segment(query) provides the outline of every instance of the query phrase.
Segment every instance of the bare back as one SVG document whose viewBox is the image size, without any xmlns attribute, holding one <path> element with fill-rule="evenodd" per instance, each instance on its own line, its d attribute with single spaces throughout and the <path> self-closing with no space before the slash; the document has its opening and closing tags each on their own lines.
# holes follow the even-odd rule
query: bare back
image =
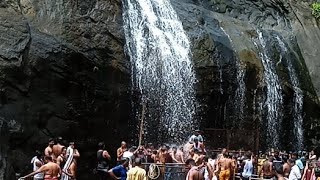
<svg viewBox="0 0 320 180">
<path fill-rule="evenodd" d="M 179 162 L 177 163 L 184 163 L 183 154 L 183 152 L 181 151 L 176 151 L 178 152 L 174 154 L 176 155 L 174 155 L 176 160 Z"/>
<path fill-rule="evenodd" d="M 221 171 L 226 170 L 231 170 L 232 165 L 232 161 L 230 159 L 226 158 L 221 158 L 218 163 L 220 168 L 220 170 L 223 170 Z"/>
<path fill-rule="evenodd" d="M 46 147 L 44 152 L 45 154 L 45 156 L 50 156 L 51 157 L 53 153 L 53 151 L 51 147 L 49 146 L 47 147 Z"/>
<path fill-rule="evenodd" d="M 187 180 L 202 180 L 204 179 L 203 174 L 199 171 L 197 167 L 193 167 L 193 169 L 192 167 L 188 173 L 187 178 Z"/>
<path fill-rule="evenodd" d="M 61 169 L 60 169 L 59 165 L 55 164 L 57 163 L 50 162 L 41 167 L 42 168 L 44 169 L 42 169 L 45 173 L 45 179 L 48 178 L 58 178 L 61 173 Z"/>
<path fill-rule="evenodd" d="M 290 172 L 291 168 L 289 164 L 287 163 L 286 162 L 283 166 L 284 177 L 287 177 L 288 179 Z"/>
<path fill-rule="evenodd" d="M 55 144 L 57 145 L 53 145 L 52 150 L 53 156 L 54 154 L 54 159 L 57 159 L 62 152 L 63 147 L 66 147 L 60 144 Z"/>
<path fill-rule="evenodd" d="M 262 170 L 263 172 L 263 176 L 272 176 L 273 175 L 272 170 L 272 162 L 268 161 L 265 161 L 263 164 Z"/>
</svg>

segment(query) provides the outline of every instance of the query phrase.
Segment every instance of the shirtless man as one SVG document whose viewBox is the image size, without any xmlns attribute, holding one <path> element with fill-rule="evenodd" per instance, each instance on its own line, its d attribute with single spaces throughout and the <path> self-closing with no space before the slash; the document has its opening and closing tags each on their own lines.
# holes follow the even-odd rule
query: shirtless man
<svg viewBox="0 0 320 180">
<path fill-rule="evenodd" d="M 282 165 L 280 164 L 275 164 L 275 171 L 277 179 L 278 180 L 285 180 L 283 169 L 284 169 Z"/>
<path fill-rule="evenodd" d="M 71 164 L 66 172 L 62 172 L 66 174 L 70 177 L 70 180 L 75 180 L 76 178 L 77 163 L 75 159 L 73 159 Z"/>
<path fill-rule="evenodd" d="M 166 146 L 165 145 L 161 147 L 158 151 L 158 162 L 162 164 L 168 163 L 172 163 L 173 160 L 170 155 Z"/>
<path fill-rule="evenodd" d="M 263 178 L 266 179 L 272 179 L 273 177 L 273 157 L 274 156 L 270 155 L 269 154 L 268 161 L 265 161 L 263 164 L 262 168 Z"/>
<path fill-rule="evenodd" d="M 51 138 L 50 137 L 48 144 L 48 145 L 45 150 L 44 152 L 45 156 L 49 156 L 52 157 L 53 161 L 55 159 L 53 153 L 54 140 Z"/>
<path fill-rule="evenodd" d="M 183 152 L 179 150 L 178 152 L 177 147 L 173 147 L 172 150 L 172 152 L 170 154 L 172 158 L 175 163 L 184 163 Z"/>
<path fill-rule="evenodd" d="M 66 151 L 67 151 L 66 147 L 63 147 L 62 150 L 61 154 L 57 157 L 56 163 L 57 163 L 62 169 L 66 161 Z"/>
<path fill-rule="evenodd" d="M 145 162 L 146 161 L 146 157 L 148 153 L 144 146 L 145 145 L 140 145 L 134 152 L 135 157 L 139 158 L 143 161 L 141 162 Z"/>
<path fill-rule="evenodd" d="M 198 150 L 194 149 L 191 149 L 189 152 L 189 154 L 188 159 L 192 159 L 196 162 L 198 162 L 199 158 L 199 155 L 195 152 Z"/>
<path fill-rule="evenodd" d="M 201 154 L 204 154 L 206 152 L 204 146 L 205 145 L 201 142 L 199 142 L 197 138 L 194 139 L 193 148 L 198 150 Z"/>
<path fill-rule="evenodd" d="M 215 173 L 220 170 L 219 176 L 219 180 L 228 180 L 230 179 L 230 175 L 231 169 L 233 169 L 235 165 L 233 164 L 231 159 L 227 158 L 227 154 L 223 154 L 220 159 L 219 159 L 217 163 L 217 167 L 215 171 Z"/>
<path fill-rule="evenodd" d="M 57 144 L 53 145 L 52 150 L 54 157 L 53 157 L 55 161 L 57 159 L 62 152 L 62 148 L 65 147 L 65 146 L 61 144 L 63 140 L 62 137 L 58 137 L 57 140 Z"/>
<path fill-rule="evenodd" d="M 37 170 L 19 179 L 26 179 L 26 178 L 42 172 L 45 173 L 44 178 L 46 180 L 58 180 L 61 174 L 61 170 L 59 166 L 60 165 L 58 165 L 52 161 L 52 157 L 50 156 L 45 156 L 45 158 L 44 158 L 47 164 L 46 164 L 42 166 Z"/>
<path fill-rule="evenodd" d="M 283 158 L 285 163 L 283 165 L 283 174 L 285 178 L 289 178 L 290 170 L 291 172 L 291 167 L 289 163 L 288 164 L 288 159 L 287 158 Z"/>
<path fill-rule="evenodd" d="M 80 158 L 80 154 L 79 151 L 75 148 L 75 143 L 73 141 L 69 143 L 69 146 L 67 149 L 67 154 L 67 158 L 70 154 L 69 155 L 70 151 L 68 151 L 69 148 L 72 149 L 73 149 L 73 158 L 77 158 L 76 159 Z"/>
<path fill-rule="evenodd" d="M 188 159 L 187 161 L 186 159 L 186 164 L 189 170 L 187 175 L 186 180 L 203 180 L 204 178 L 202 173 L 200 173 L 199 169 L 196 165 L 195 167 L 195 161 L 192 159 Z"/>
<path fill-rule="evenodd" d="M 122 160 L 123 154 L 124 152 L 128 150 L 127 149 L 126 142 L 122 141 L 121 144 L 121 145 L 117 150 L 117 161 L 120 162 L 121 158 Z"/>
</svg>

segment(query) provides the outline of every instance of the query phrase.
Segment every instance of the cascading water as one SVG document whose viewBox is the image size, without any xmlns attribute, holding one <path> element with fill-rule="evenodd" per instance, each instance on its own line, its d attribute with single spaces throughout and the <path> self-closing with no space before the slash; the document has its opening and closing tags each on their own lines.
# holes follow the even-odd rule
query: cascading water
<svg viewBox="0 0 320 180">
<path fill-rule="evenodd" d="M 267 88 L 266 96 L 266 100 L 264 105 L 267 109 L 267 124 L 266 122 L 267 127 L 266 131 L 267 135 L 267 139 L 266 141 L 268 146 L 276 148 L 280 148 L 279 133 L 280 135 L 281 129 L 282 115 L 281 111 L 283 102 L 282 94 L 282 90 L 278 76 L 276 72 L 276 68 L 275 63 L 271 60 L 270 56 L 267 51 L 266 42 L 261 31 L 257 30 L 258 38 L 253 42 L 259 51 L 259 55 L 262 61 L 264 69 L 264 78 Z"/>
<path fill-rule="evenodd" d="M 236 102 L 235 107 L 239 109 L 237 109 L 238 114 L 237 121 L 234 121 L 233 127 L 236 127 L 237 124 L 241 129 L 243 126 L 244 114 L 245 102 L 245 98 L 246 88 L 244 80 L 245 74 L 245 73 L 242 67 L 241 68 L 241 63 L 238 59 L 236 62 L 237 74 L 237 79 L 238 85 L 237 89 L 235 93 L 235 98 Z M 224 33 L 227 37 L 231 45 L 232 49 L 236 50 L 235 49 L 232 39 L 231 38 L 228 33 L 227 33 L 223 27 L 220 27 L 220 28 Z"/>
<path fill-rule="evenodd" d="M 162 142 L 180 142 L 185 140 L 187 135 L 190 131 L 198 126 L 194 119 L 195 109 L 195 96 L 194 85 L 196 80 L 191 59 L 189 58 L 190 52 L 190 47 L 188 38 L 178 17 L 171 5 L 169 0 L 127 0 L 122 2 L 124 10 L 123 17 L 127 51 L 130 57 L 132 65 L 132 72 L 133 88 L 138 90 L 143 103 L 147 106 L 145 130 L 147 134 L 147 140 Z"/>
<path fill-rule="evenodd" d="M 302 115 L 303 111 L 303 92 L 300 87 L 300 83 L 298 79 L 297 74 L 293 66 L 291 61 L 294 60 L 287 56 L 289 52 L 287 47 L 283 40 L 278 36 L 276 36 L 276 39 L 279 45 L 281 51 L 281 55 L 280 58 L 285 57 L 286 57 L 288 68 L 289 76 L 294 92 L 293 98 L 294 106 L 293 119 L 294 117 L 294 130 L 295 140 L 296 142 L 294 143 L 296 151 L 297 150 L 302 150 L 303 148 L 303 119 Z"/>
</svg>

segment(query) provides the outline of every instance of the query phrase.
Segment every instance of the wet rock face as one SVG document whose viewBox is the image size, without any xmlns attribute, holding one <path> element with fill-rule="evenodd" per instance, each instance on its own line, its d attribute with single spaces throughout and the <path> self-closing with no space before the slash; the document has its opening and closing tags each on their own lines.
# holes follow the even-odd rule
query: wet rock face
<svg viewBox="0 0 320 180">
<path fill-rule="evenodd" d="M 0 159 L 2 163 L 0 167 L 0 179 L 12 179 L 12 166 L 17 173 L 30 172 L 30 159 L 36 149 L 43 150 L 49 137 L 61 136 L 67 140 L 75 140 L 85 162 L 80 165 L 80 175 L 82 170 L 95 163 L 94 158 L 88 158 L 96 149 L 98 141 L 105 140 L 109 146 L 114 146 L 127 136 L 127 125 L 130 118 L 131 109 L 130 90 L 130 64 L 124 54 L 123 43 L 121 4 L 117 1 L 41 1 L 25 1 L 1 1 L 0 10 L 0 73 L 0 112 L 1 116 L 0 123 L 1 136 Z M 111 136 L 113 140 L 109 141 Z"/>
<path fill-rule="evenodd" d="M 303 26 L 314 29 L 316 34 L 320 33 L 319 29 L 316 30 L 308 24 L 313 21 L 311 16 L 308 21 L 305 15 L 301 26 L 296 24 L 301 20 L 294 14 L 293 9 L 297 8 L 292 1 L 201 1 L 172 1 L 176 9 L 193 45 L 192 49 L 195 66 L 199 81 L 197 86 L 198 98 L 200 102 L 199 117 L 203 118 L 203 127 L 219 128 L 252 129 L 260 129 L 262 147 L 268 147 L 271 140 L 266 140 L 270 129 L 267 119 L 273 111 L 280 111 L 277 117 L 278 124 L 274 128 L 279 128 L 279 140 L 280 148 L 287 149 L 296 149 L 297 134 L 293 130 L 298 126 L 296 122 L 297 118 L 296 114 L 299 97 L 303 97 L 303 105 L 299 108 L 304 112 L 300 113 L 303 117 L 303 128 L 309 129 L 316 124 L 314 119 L 319 119 L 319 114 L 310 113 L 309 108 L 319 109 L 317 94 L 317 88 L 315 78 L 317 73 L 311 73 L 311 79 L 307 69 L 316 69 L 313 65 L 317 66 L 310 54 L 320 54 L 315 50 L 311 51 L 310 44 L 305 42 L 301 37 L 312 36 L 308 31 L 303 30 Z M 268 85 L 275 83 L 265 74 L 266 66 L 273 66 L 273 74 L 271 79 L 277 78 L 279 86 L 275 96 L 272 100 L 273 87 Z M 306 145 L 310 145 L 310 131 L 304 132 Z M 256 46 L 261 43 L 261 39 L 267 43 L 263 51 Z M 270 101 L 275 103 L 280 97 L 279 104 L 275 110 Z M 302 14 L 309 14 L 310 9 L 300 9 Z M 269 59 L 266 65 L 262 63 L 264 57 Z M 307 2 L 300 2 L 302 7 L 306 6 Z M 314 45 L 319 43 L 308 38 Z M 288 138 L 293 143 L 287 143 Z M 300 89 L 304 92 L 299 95 Z"/>
<path fill-rule="evenodd" d="M 125 56 L 121 4 L 121 0 L 85 0 L 81 1 L 67 0 L 22 0 L 18 1 L 8 0 L 0 0 L 0 165 L 0 179 L 14 179 L 14 172 L 24 173 L 31 171 L 29 162 L 35 150 L 44 148 L 49 137 L 61 136 L 68 140 L 75 140 L 81 153 L 81 160 L 79 164 L 79 179 L 88 179 L 89 171 L 95 164 L 95 152 L 97 141 L 104 140 L 115 157 L 115 149 L 121 140 L 128 139 L 129 121 L 133 119 L 131 100 L 131 81 L 129 57 Z M 191 40 L 193 58 L 198 79 L 197 88 L 197 97 L 200 105 L 197 116 L 202 119 L 202 128 L 260 128 L 262 141 L 266 135 L 265 126 L 266 115 L 265 110 L 266 94 L 267 90 L 261 57 L 254 43 L 258 36 L 256 29 L 260 28 L 268 44 L 267 48 L 273 63 L 277 64 L 276 72 L 280 80 L 284 105 L 281 108 L 283 118 L 281 127 L 285 127 L 281 137 L 283 148 L 292 148 L 294 144 L 288 144 L 286 140 L 293 136 L 293 126 L 294 88 L 290 80 L 287 61 L 292 59 L 292 65 L 296 71 L 304 97 L 303 105 L 304 128 L 313 130 L 305 132 L 306 144 L 311 144 L 308 137 L 314 136 L 316 127 L 319 123 L 319 107 L 316 92 L 319 92 L 318 70 L 320 50 L 313 47 L 318 47 L 320 33 L 316 23 L 308 13 L 308 2 L 262 0 L 258 1 L 237 0 L 230 1 L 208 0 L 174 0 L 172 2 Z M 279 58 L 280 50 L 276 38 L 278 35 L 290 48 L 290 56 Z"/>
</svg>

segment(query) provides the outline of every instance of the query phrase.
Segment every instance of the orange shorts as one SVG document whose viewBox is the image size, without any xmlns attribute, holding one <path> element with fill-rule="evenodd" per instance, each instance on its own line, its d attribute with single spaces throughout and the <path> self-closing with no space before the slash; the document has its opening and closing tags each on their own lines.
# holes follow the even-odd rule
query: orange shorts
<svg viewBox="0 0 320 180">
<path fill-rule="evenodd" d="M 229 169 L 227 170 L 221 170 L 219 174 L 219 180 L 229 180 L 230 178 L 230 170 Z"/>
</svg>

